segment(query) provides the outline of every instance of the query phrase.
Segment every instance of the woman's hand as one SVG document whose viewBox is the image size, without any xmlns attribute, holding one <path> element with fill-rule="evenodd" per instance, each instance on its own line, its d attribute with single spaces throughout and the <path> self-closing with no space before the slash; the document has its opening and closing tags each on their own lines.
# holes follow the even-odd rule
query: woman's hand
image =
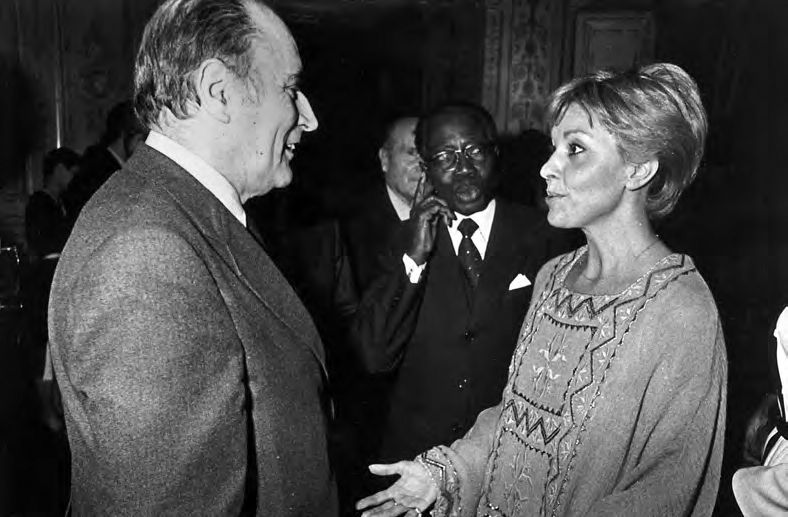
<svg viewBox="0 0 788 517">
<path fill-rule="evenodd" d="M 409 517 L 417 517 L 432 504 L 436 501 L 439 491 L 437 485 L 426 468 L 421 464 L 415 461 L 403 461 L 392 464 L 382 465 L 370 465 L 369 470 L 374 474 L 383 476 L 397 474 L 401 478 L 387 489 L 358 501 L 356 509 L 365 511 L 361 517 L 392 517 L 402 515 Z"/>
</svg>

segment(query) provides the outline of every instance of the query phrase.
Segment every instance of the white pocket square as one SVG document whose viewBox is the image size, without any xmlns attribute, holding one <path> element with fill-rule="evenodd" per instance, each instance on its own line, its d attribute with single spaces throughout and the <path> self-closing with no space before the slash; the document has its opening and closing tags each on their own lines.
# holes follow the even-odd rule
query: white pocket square
<svg viewBox="0 0 788 517">
<path fill-rule="evenodd" d="M 529 279 L 523 274 L 518 274 L 511 282 L 508 289 L 511 291 L 517 289 L 529 286 L 531 283 Z"/>
</svg>

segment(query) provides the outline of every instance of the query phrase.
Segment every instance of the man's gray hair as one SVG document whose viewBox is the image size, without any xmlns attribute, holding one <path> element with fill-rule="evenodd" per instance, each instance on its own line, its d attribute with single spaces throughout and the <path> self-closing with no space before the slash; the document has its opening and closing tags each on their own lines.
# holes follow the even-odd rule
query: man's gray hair
<svg viewBox="0 0 788 517">
<path fill-rule="evenodd" d="M 176 118 L 185 119 L 190 116 L 190 103 L 200 105 L 192 75 L 205 60 L 213 58 L 220 60 L 240 78 L 247 79 L 251 63 L 250 51 L 252 40 L 260 32 L 250 16 L 249 5 L 265 3 L 258 0 L 168 0 L 161 4 L 146 25 L 136 59 L 134 74 L 134 104 L 139 119 L 149 128 L 158 128 L 160 112 L 165 108 L 169 109 Z"/>
</svg>

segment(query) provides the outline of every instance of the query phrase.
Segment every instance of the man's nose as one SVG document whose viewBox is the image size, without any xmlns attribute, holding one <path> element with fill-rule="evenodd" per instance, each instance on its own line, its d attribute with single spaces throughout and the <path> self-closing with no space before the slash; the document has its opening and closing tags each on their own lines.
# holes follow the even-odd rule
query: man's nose
<svg viewBox="0 0 788 517">
<path fill-rule="evenodd" d="M 306 96 L 303 92 L 299 91 L 298 90 L 296 100 L 296 105 L 299 115 L 298 125 L 302 127 L 304 131 L 310 132 L 315 130 L 318 126 L 317 118 Z"/>
<path fill-rule="evenodd" d="M 457 159 L 456 172 L 461 173 L 473 173 L 477 171 L 475 162 L 466 156 L 465 152 L 457 152 Z"/>
</svg>

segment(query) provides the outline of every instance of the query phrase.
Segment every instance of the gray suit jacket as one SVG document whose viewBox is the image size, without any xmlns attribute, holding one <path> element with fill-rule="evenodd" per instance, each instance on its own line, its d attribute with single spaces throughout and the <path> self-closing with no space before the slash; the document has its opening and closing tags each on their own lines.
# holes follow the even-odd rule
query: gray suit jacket
<svg viewBox="0 0 788 517">
<path fill-rule="evenodd" d="M 236 515 L 246 513 L 275 516 L 335 515 L 335 489 L 327 458 L 324 350 L 311 320 L 287 282 L 255 240 L 209 191 L 167 157 L 144 145 L 87 204 L 62 255 L 53 283 L 49 314 L 51 352 L 55 373 L 61 388 L 72 458 L 72 502 L 74 515 Z"/>
</svg>

